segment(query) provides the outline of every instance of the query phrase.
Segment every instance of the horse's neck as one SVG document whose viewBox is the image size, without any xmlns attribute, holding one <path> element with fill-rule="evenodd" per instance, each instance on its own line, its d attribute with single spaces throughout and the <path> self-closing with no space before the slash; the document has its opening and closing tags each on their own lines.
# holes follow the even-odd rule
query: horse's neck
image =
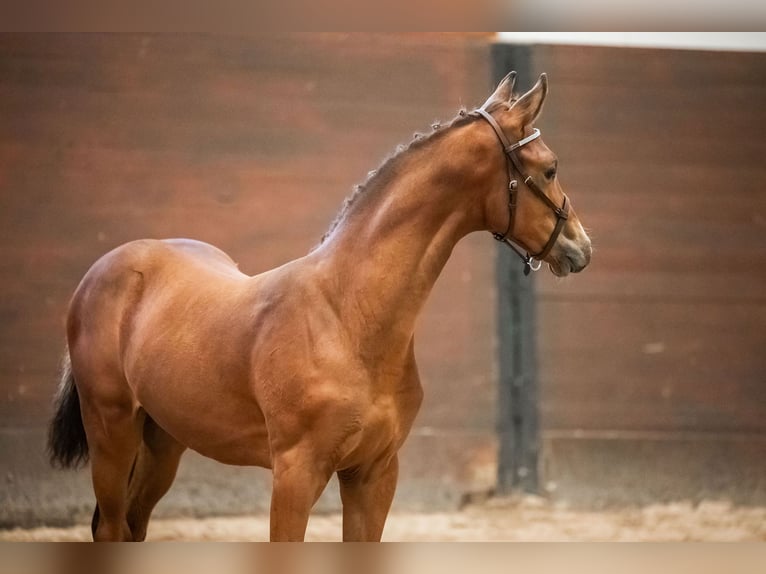
<svg viewBox="0 0 766 574">
<path fill-rule="evenodd" d="M 380 349 L 396 349 L 408 345 L 413 333 L 417 316 L 458 240 L 482 225 L 481 213 L 473 187 L 480 184 L 473 177 L 476 158 L 460 142 L 460 133 L 445 133 L 437 141 L 427 142 L 421 148 L 407 151 L 405 156 L 398 158 L 383 183 L 364 192 L 350 208 L 345 217 L 315 254 L 322 259 L 325 280 L 329 282 L 328 296 L 333 297 L 345 325 L 359 333 L 361 343 L 368 341 Z"/>
</svg>

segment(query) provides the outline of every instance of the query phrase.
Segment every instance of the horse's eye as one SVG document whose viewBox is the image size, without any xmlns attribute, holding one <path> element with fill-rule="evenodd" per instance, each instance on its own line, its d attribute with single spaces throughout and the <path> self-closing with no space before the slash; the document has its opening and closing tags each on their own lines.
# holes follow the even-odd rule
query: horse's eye
<svg viewBox="0 0 766 574">
<path fill-rule="evenodd" d="M 556 168 L 550 168 L 544 174 L 546 179 L 551 180 L 556 176 Z"/>
</svg>

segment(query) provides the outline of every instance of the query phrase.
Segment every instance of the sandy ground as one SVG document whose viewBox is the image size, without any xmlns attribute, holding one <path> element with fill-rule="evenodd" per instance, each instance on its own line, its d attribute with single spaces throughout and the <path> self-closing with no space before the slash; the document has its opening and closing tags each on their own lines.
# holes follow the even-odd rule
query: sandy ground
<svg viewBox="0 0 766 574">
<path fill-rule="evenodd" d="M 654 505 L 641 508 L 599 511 L 583 511 L 552 504 L 541 498 L 528 497 L 493 499 L 452 513 L 392 513 L 388 519 L 383 539 L 387 541 L 766 541 L 766 507 L 735 507 L 726 502 L 709 501 L 698 504 L 682 503 Z M 222 518 L 153 520 L 149 529 L 148 540 L 217 541 L 262 541 L 268 539 L 268 517 L 264 516 Z M 69 528 L 45 528 L 0 531 L 0 541 L 78 541 L 91 539 L 88 525 Z M 314 515 L 309 522 L 307 541 L 338 541 L 341 536 L 341 515 Z"/>
</svg>

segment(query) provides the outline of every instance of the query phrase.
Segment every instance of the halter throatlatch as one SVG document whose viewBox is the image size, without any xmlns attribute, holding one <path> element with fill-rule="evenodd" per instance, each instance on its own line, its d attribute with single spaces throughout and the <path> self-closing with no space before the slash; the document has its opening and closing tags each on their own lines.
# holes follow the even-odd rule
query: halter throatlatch
<svg viewBox="0 0 766 574">
<path fill-rule="evenodd" d="M 550 252 L 563 228 L 569 214 L 569 200 L 565 193 L 563 205 L 559 207 L 536 185 L 531 176 L 525 175 L 523 167 L 515 151 L 539 137 L 541 132 L 536 127 L 532 134 L 514 143 L 510 142 L 497 122 L 483 107 L 471 113 L 485 119 L 490 125 L 501 143 L 506 159 L 508 173 L 509 211 L 509 222 L 506 230 L 503 234 L 492 232 L 494 238 L 510 247 L 524 262 L 524 275 L 529 275 L 530 271 L 538 271 L 541 267 L 542 261 Z M 513 176 L 515 169 L 527 187 L 553 211 L 557 218 L 554 229 L 542 250 L 536 254 L 526 253 L 515 244 L 512 237 L 516 207 L 516 199 L 518 187 L 518 182 Z"/>
</svg>

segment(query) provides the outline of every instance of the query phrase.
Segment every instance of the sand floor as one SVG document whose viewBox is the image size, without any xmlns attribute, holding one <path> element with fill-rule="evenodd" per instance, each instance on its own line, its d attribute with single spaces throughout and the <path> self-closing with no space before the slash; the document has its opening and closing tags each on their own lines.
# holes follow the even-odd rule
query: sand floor
<svg viewBox="0 0 766 574">
<path fill-rule="evenodd" d="M 383 538 L 387 541 L 766 541 L 766 507 L 736 507 L 721 501 L 707 501 L 696 505 L 686 502 L 653 505 L 640 508 L 593 511 L 574 510 L 533 496 L 494 499 L 468 506 L 460 511 L 444 513 L 414 513 L 394 512 L 389 516 Z M 148 540 L 213 541 L 262 541 L 268 539 L 268 516 L 247 516 L 198 519 L 154 519 L 150 525 Z M 77 541 L 90 539 L 89 525 L 67 528 L 40 528 L 25 530 L 19 529 L 0 531 L 0 541 Z M 336 541 L 341 539 L 341 516 L 336 514 L 324 515 L 311 516 L 306 538 L 312 541 Z"/>
</svg>

